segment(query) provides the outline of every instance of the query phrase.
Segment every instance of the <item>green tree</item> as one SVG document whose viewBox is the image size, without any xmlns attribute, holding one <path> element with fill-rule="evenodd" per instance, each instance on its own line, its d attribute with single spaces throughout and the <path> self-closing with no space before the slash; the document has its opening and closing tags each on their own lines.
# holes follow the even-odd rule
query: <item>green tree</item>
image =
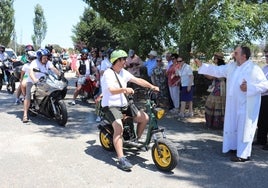
<svg viewBox="0 0 268 188">
<path fill-rule="evenodd" d="M 152 1 L 136 0 L 137 1 L 119 0 L 112 1 L 100 0 L 97 1 L 93 0 L 83 0 L 87 3 L 96 11 L 110 23 L 112 24 L 113 28 L 116 28 L 121 35 L 119 47 L 124 49 L 131 48 L 135 50 L 139 54 L 144 57 L 152 48 L 158 51 L 162 51 L 163 47 L 163 41 L 168 42 L 165 38 L 165 33 L 170 22 L 171 21 L 173 2 L 172 0 L 156 0 Z"/>
<path fill-rule="evenodd" d="M 32 36 L 33 45 L 37 48 L 41 47 L 41 44 L 44 39 L 46 35 L 47 30 L 47 26 L 46 21 L 44 16 L 44 12 L 41 6 L 42 5 L 37 4 L 35 7 L 35 12 L 34 10 L 35 16 L 33 20 L 34 32 L 34 34 Z"/>
<path fill-rule="evenodd" d="M 117 46 L 119 38 L 117 30 L 113 28 L 111 24 L 109 23 L 104 19 L 99 16 L 96 12 L 89 8 L 87 8 L 84 12 L 82 18 L 81 16 L 80 21 L 73 29 L 74 36 L 72 36 L 72 39 L 75 44 L 76 48 L 76 49 L 80 50 L 81 48 L 86 47 L 90 49 L 92 47 L 99 47 L 97 48 L 106 47 Z"/>
<path fill-rule="evenodd" d="M 167 46 L 172 45 L 179 49 L 179 53 L 186 58 L 190 58 L 190 52 L 196 54 L 201 52 L 206 53 L 208 58 L 216 51 L 221 51 L 226 48 L 232 47 L 238 43 L 249 43 L 253 40 L 265 37 L 267 28 L 268 12 L 268 5 L 267 1 L 246 0 L 248 1 L 240 0 L 235 1 L 231 0 L 172 0 L 168 1 L 160 0 L 148 0 L 150 1 L 139 0 L 135 1 L 123 0 L 108 1 L 104 0 L 83 0 L 87 3 L 103 17 L 119 30 L 124 37 L 121 44 L 122 47 L 128 47 L 136 49 L 143 54 L 147 54 L 149 49 L 155 49 L 160 52 Z"/>
<path fill-rule="evenodd" d="M 10 42 L 12 35 L 13 37 L 14 27 L 15 23 L 14 18 L 13 0 L 1 0 L 0 7 L 0 44 L 7 46 Z"/>
<path fill-rule="evenodd" d="M 177 0 L 176 5 L 178 16 L 179 39 L 178 43 L 180 47 L 180 53 L 187 57 L 190 51 L 197 52 L 206 52 L 208 58 L 212 56 L 210 55 L 216 51 L 221 51 L 224 49 L 237 44 L 242 43 L 250 44 L 254 40 L 265 37 L 267 26 L 268 14 L 267 10 L 268 6 L 267 2 L 265 3 L 257 3 L 254 1 L 234 1 L 230 0 L 220 1 L 216 0 L 196 1 L 189 1 Z"/>
</svg>

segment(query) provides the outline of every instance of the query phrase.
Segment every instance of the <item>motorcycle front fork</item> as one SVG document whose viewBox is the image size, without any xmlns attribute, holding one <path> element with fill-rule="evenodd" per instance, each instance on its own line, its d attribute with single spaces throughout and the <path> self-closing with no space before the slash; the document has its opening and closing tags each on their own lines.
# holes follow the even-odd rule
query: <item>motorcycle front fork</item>
<svg viewBox="0 0 268 188">
<path fill-rule="evenodd" d="M 51 106 L 52 106 L 53 113 L 56 117 L 57 112 L 56 109 L 54 102 L 55 104 L 55 99 L 54 101 L 52 97 L 50 97 Z"/>
</svg>

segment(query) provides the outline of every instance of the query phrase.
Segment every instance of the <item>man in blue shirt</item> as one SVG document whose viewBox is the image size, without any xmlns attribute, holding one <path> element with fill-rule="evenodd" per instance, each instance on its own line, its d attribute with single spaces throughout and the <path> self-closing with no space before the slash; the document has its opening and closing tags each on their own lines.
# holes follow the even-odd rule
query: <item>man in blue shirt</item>
<svg viewBox="0 0 268 188">
<path fill-rule="evenodd" d="M 151 82 L 151 78 L 153 69 L 156 67 L 157 63 L 156 59 L 157 55 L 157 52 L 153 50 L 152 49 L 148 55 L 149 56 L 148 60 L 144 62 L 144 66 L 147 68 L 147 72 L 149 79 L 150 83 Z"/>
</svg>

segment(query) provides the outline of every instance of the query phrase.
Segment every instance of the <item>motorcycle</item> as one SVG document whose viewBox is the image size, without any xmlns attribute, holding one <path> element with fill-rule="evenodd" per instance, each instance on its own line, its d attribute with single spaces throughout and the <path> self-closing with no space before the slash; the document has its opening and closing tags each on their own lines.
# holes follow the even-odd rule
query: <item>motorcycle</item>
<svg viewBox="0 0 268 188">
<path fill-rule="evenodd" d="M 4 66 L 2 61 L 0 61 L 0 90 L 1 90 L 4 83 Z"/>
<path fill-rule="evenodd" d="M 84 101 L 84 102 L 91 98 L 94 98 L 94 96 L 96 93 L 97 86 L 97 82 L 95 76 L 93 75 L 88 76 L 85 80 L 85 82 L 81 87 L 81 89 L 79 93 L 80 96 L 82 101 Z M 76 83 L 76 88 L 77 86 L 77 81 Z"/>
<path fill-rule="evenodd" d="M 145 105 L 146 111 L 149 117 L 149 122 L 147 128 L 147 133 L 145 141 L 137 141 L 137 136 L 135 130 L 135 125 L 132 117 L 123 117 L 123 125 L 124 129 L 123 134 L 123 148 L 132 148 L 145 149 L 147 152 L 150 144 L 153 143 L 151 150 L 152 158 L 154 163 L 159 170 L 168 172 L 173 170 L 177 165 L 179 159 L 179 155 L 176 147 L 171 141 L 167 139 L 164 132 L 164 128 L 159 128 L 157 121 L 163 117 L 165 112 L 164 109 L 158 108 L 154 101 L 155 95 L 155 91 L 149 90 Z M 103 120 L 98 126 L 99 130 L 99 139 L 102 146 L 105 150 L 110 151 L 114 151 L 113 138 L 113 128 L 110 122 L 105 118 L 105 114 L 100 110 L 100 115 Z M 134 99 L 130 99 L 129 102 L 132 103 Z"/>
<path fill-rule="evenodd" d="M 2 87 L 6 81 L 8 81 L 10 77 L 10 74 L 7 74 L 7 70 L 10 70 L 12 66 L 11 61 L 10 63 L 9 59 L 4 59 L 6 60 L 0 61 L 0 89 L 1 91 Z"/>
<path fill-rule="evenodd" d="M 38 114 L 40 114 L 48 118 L 56 120 L 57 123 L 62 126 L 65 126 L 67 122 L 68 117 L 67 110 L 66 106 L 63 100 L 65 98 L 67 91 L 67 82 L 66 78 L 62 75 L 63 76 L 57 76 L 53 71 L 49 70 L 48 69 L 48 73 L 42 72 L 38 69 L 34 69 L 34 72 L 40 72 L 44 74 L 46 76 L 41 77 L 35 87 L 32 87 L 31 94 L 31 101 L 29 109 L 29 115 L 34 116 Z"/>
<path fill-rule="evenodd" d="M 19 61 L 16 62 L 15 61 L 11 67 L 10 67 L 9 71 L 10 75 L 8 79 L 7 89 L 8 93 L 13 94 L 15 92 L 16 88 L 16 82 L 19 82 L 21 74 L 21 70 L 23 65 L 23 63 Z"/>
</svg>

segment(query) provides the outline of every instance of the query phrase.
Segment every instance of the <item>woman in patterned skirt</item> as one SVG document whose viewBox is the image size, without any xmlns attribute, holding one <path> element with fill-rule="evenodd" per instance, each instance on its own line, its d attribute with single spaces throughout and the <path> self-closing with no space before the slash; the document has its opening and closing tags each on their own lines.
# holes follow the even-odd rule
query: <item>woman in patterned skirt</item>
<svg viewBox="0 0 268 188">
<path fill-rule="evenodd" d="M 205 113 L 206 125 L 208 128 L 217 129 L 222 129 L 223 127 L 224 122 L 225 104 L 226 93 L 225 88 L 225 78 L 216 78 L 209 76 L 206 75 L 206 78 L 213 80 L 211 85 L 208 90 L 210 94 L 207 98 L 205 106 Z M 222 53 L 215 53 L 214 56 L 214 63 L 219 66 L 225 64 L 224 60 L 223 59 L 224 57 Z"/>
</svg>

